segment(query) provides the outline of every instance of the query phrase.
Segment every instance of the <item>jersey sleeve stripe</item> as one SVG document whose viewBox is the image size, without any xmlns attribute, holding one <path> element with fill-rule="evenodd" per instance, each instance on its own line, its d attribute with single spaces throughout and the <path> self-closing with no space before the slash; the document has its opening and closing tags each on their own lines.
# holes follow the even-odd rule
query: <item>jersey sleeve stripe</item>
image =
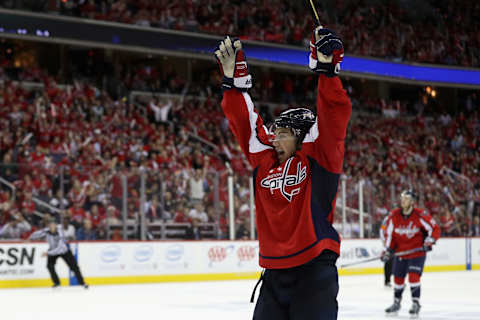
<svg viewBox="0 0 480 320">
<path fill-rule="evenodd" d="M 308 133 L 306 135 L 303 141 L 303 143 L 306 143 L 313 142 L 317 139 L 319 135 L 318 126 L 318 118 L 317 116 L 317 120 L 315 123 L 310 129 Z"/>
<path fill-rule="evenodd" d="M 428 232 L 428 236 L 432 237 L 433 229 L 431 225 L 427 223 L 424 219 L 420 218 L 420 221 L 421 223 L 427 231 Z"/>
<path fill-rule="evenodd" d="M 272 148 L 268 143 L 267 139 L 268 135 L 268 131 L 264 125 L 258 128 L 257 129 L 259 118 L 260 118 L 258 114 L 254 109 L 254 105 L 248 93 L 244 92 L 242 93 L 246 103 L 249 115 L 249 119 L 251 131 L 249 142 L 249 153 L 256 153 L 264 151 Z"/>
<path fill-rule="evenodd" d="M 387 231 L 387 237 L 385 245 L 388 248 L 390 248 L 391 242 L 392 241 L 393 225 L 392 221 L 391 220 L 388 222 Z"/>
</svg>

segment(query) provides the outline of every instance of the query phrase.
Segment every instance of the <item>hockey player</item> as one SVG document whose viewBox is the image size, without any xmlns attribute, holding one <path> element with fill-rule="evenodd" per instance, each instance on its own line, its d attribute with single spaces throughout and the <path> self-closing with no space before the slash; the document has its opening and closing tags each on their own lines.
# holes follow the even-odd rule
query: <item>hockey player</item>
<svg viewBox="0 0 480 320">
<path fill-rule="evenodd" d="M 420 279 L 423 269 L 426 257 L 425 252 L 431 250 L 433 246 L 440 236 L 440 229 L 431 216 L 423 210 L 414 207 L 414 202 L 416 195 L 413 190 L 404 190 L 401 195 L 401 208 L 394 209 L 389 216 L 386 225 L 386 249 L 382 254 L 382 261 L 388 261 L 395 251 L 416 251 L 410 254 L 394 258 L 393 268 L 394 280 L 394 304 L 385 310 L 388 315 L 397 314 L 400 309 L 402 295 L 405 285 L 405 278 L 408 272 L 412 301 L 412 305 L 409 312 L 413 318 L 418 317 L 420 309 Z"/>
<path fill-rule="evenodd" d="M 338 233 L 332 226 L 338 183 L 343 163 L 346 129 L 351 113 L 351 104 L 340 80 L 337 76 L 344 52 L 342 41 L 330 30 L 319 27 L 313 30 L 309 67 L 318 74 L 317 115 L 305 107 L 285 111 L 275 121 L 272 129 L 267 131 L 246 90 L 253 85 L 240 41 L 226 37 L 220 44 L 215 53 L 224 76 L 222 86 L 224 90 L 222 108 L 229 121 L 229 125 L 253 169 L 259 245 L 259 265 L 266 269 L 258 283 L 263 282 L 253 316 L 254 320 L 313 319 L 337 320 L 338 307 L 336 298 L 338 291 L 338 276 L 335 262 L 339 255 L 340 241 Z"/>
</svg>

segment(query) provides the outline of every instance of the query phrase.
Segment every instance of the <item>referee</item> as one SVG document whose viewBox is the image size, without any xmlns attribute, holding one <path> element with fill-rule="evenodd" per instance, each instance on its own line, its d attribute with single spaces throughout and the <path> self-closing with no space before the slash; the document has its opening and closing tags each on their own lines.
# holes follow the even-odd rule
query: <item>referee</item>
<svg viewBox="0 0 480 320">
<path fill-rule="evenodd" d="M 391 256 L 389 260 L 384 262 L 384 278 L 385 276 L 384 284 L 387 288 L 391 286 L 391 278 L 393 266 L 393 256 Z M 389 216 L 388 214 L 387 214 L 385 218 L 383 220 L 379 231 L 379 235 L 385 250 L 385 242 L 386 222 Z"/>
<path fill-rule="evenodd" d="M 46 253 L 48 257 L 47 262 L 47 268 L 53 282 L 53 288 L 60 287 L 60 281 L 55 270 L 55 265 L 58 258 L 61 257 L 66 263 L 70 269 L 75 275 L 79 284 L 88 290 L 88 284 L 85 283 L 83 277 L 76 261 L 68 245 L 62 225 L 57 225 L 55 220 L 51 219 L 49 222 L 48 227 L 30 234 L 29 240 L 36 240 L 45 238 L 49 245 L 49 249 Z"/>
</svg>

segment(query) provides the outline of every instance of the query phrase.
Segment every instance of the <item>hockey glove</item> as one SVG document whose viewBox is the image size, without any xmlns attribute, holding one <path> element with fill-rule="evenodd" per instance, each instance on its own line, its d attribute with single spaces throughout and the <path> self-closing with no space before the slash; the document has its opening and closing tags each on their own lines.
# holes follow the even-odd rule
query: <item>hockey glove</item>
<svg viewBox="0 0 480 320">
<path fill-rule="evenodd" d="M 435 243 L 435 239 L 431 237 L 426 237 L 424 241 L 423 246 L 424 251 L 431 251 L 432 249 L 432 247 Z"/>
<path fill-rule="evenodd" d="M 393 250 L 391 249 L 387 249 L 383 251 L 380 257 L 380 260 L 385 263 L 391 259 L 393 255 Z"/>
<path fill-rule="evenodd" d="M 246 91 L 247 89 L 252 87 L 252 81 L 250 73 L 249 75 L 246 59 L 240 40 L 236 39 L 231 40 L 227 35 L 215 50 L 215 56 L 220 67 L 223 76 L 222 87 L 225 90 L 236 88 L 242 91 Z"/>
<path fill-rule="evenodd" d="M 341 39 L 332 31 L 319 26 L 313 32 L 310 44 L 309 68 L 313 71 L 320 74 L 324 74 L 329 77 L 332 77 L 338 75 L 340 68 L 340 63 L 342 62 L 344 55 L 344 48 Z"/>
</svg>

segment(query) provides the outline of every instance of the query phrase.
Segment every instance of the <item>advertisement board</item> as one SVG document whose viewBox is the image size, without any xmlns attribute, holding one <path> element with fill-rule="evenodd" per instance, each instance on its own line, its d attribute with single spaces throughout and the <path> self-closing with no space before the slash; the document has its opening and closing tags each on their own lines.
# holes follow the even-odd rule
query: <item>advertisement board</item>
<svg viewBox="0 0 480 320">
<path fill-rule="evenodd" d="M 213 242 L 132 242 L 124 243 L 106 242 L 96 243 L 92 242 L 79 244 L 79 264 L 84 273 L 94 277 L 103 277 L 106 273 L 112 276 L 144 275 L 161 274 L 159 275 L 192 274 L 246 272 L 257 272 L 261 270 L 258 264 L 258 243 L 254 241 L 237 242 L 221 241 Z"/>
<path fill-rule="evenodd" d="M 34 286 L 37 284 L 42 286 L 48 283 L 49 275 L 47 268 L 47 258 L 41 255 L 47 251 L 47 244 L 43 243 L 6 243 L 0 243 L 0 287 L 11 286 L 15 286 L 16 280 L 25 280 L 24 282 Z M 59 261 L 56 266 L 56 270 L 62 282 L 68 282 L 68 268 L 63 261 Z"/>
<path fill-rule="evenodd" d="M 150 282 L 243 279 L 256 279 L 261 269 L 258 265 L 258 241 L 180 241 L 175 242 L 165 241 L 140 241 L 118 242 L 100 241 L 98 242 L 80 242 L 71 244 L 77 256 L 80 268 L 87 281 L 91 284 L 135 283 Z M 52 284 L 46 267 L 47 259 L 41 255 L 48 249 L 45 243 L 6 243 L 0 243 L 0 288 L 27 286 L 48 286 Z M 462 237 L 453 239 L 440 239 L 432 252 L 427 253 L 426 271 L 466 270 L 466 241 Z M 342 242 L 340 257 L 337 262 L 337 266 L 362 261 L 380 256 L 383 249 L 381 241 L 377 239 L 347 239 Z M 339 275 L 350 275 L 383 272 L 383 264 L 379 259 L 345 268 L 339 268 Z M 473 269 L 480 267 L 480 238 L 473 238 L 471 243 Z M 68 270 L 64 262 L 59 259 L 56 268 L 63 284 L 75 284 L 74 279 L 68 279 Z"/>
</svg>

